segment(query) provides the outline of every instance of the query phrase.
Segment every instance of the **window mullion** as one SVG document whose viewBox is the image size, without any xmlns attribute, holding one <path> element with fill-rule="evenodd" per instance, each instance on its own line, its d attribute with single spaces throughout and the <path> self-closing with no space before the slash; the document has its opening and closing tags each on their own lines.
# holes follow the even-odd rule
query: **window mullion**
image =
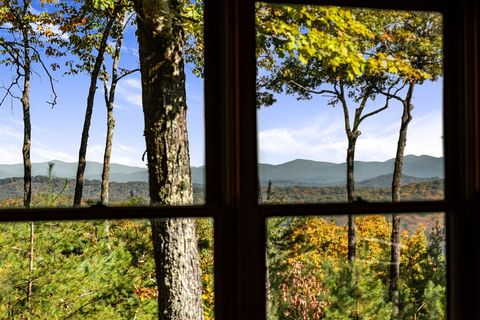
<svg viewBox="0 0 480 320">
<path fill-rule="evenodd" d="M 234 222 L 235 226 L 236 271 L 237 297 L 236 313 L 234 319 L 265 319 L 265 223 L 258 211 L 258 193 L 256 107 L 255 79 L 256 75 L 255 48 L 255 30 L 254 1 L 234 0 L 235 5 L 233 54 L 234 68 L 232 72 L 232 86 L 233 94 L 232 105 L 228 107 L 231 112 L 229 122 L 232 136 L 231 145 L 231 194 L 230 203 L 235 216 Z"/>
</svg>

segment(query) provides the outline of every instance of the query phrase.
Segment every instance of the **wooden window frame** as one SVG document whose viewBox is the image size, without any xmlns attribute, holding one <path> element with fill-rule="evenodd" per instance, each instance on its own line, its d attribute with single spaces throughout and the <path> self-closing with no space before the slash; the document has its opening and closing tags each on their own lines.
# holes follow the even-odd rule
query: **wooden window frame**
<svg viewBox="0 0 480 320">
<path fill-rule="evenodd" d="M 268 217 L 286 215 L 290 216 L 385 213 L 445 212 L 447 219 L 447 270 L 448 319 L 478 319 L 480 315 L 480 276 L 475 276 L 480 266 L 477 252 L 480 242 L 475 233 L 480 223 L 480 95 L 480 5 L 476 1 L 430 0 L 381 1 L 375 0 L 290 0 L 283 3 L 330 5 L 407 10 L 428 10 L 441 12 L 444 16 L 444 132 L 446 189 L 444 201 L 358 204 L 262 205 L 257 204 L 257 143 L 255 93 L 255 25 L 253 0 L 205 0 L 205 75 L 206 205 L 182 207 L 103 207 L 48 209 L 2 209 L 0 221 L 90 220 L 95 219 L 133 219 L 167 217 L 210 217 L 214 219 L 215 255 L 215 307 L 216 319 L 223 320 L 265 319 L 265 228 Z M 269 0 L 263 2 L 279 2 Z"/>
</svg>

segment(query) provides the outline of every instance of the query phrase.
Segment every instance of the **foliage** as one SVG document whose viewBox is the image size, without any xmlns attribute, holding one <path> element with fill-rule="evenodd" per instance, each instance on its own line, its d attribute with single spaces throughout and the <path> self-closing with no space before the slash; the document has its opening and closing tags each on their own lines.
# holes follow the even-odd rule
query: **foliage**
<svg viewBox="0 0 480 320">
<path fill-rule="evenodd" d="M 359 244 L 358 258 L 353 264 L 346 261 L 346 246 L 347 238 L 345 217 L 270 218 L 268 222 L 268 267 L 270 285 L 268 319 L 389 319 L 391 314 L 391 306 L 388 300 L 388 274 L 390 247 L 390 234 L 391 222 L 383 215 L 357 217 Z M 423 221 L 421 216 L 412 216 L 413 221 L 402 235 L 402 253 L 401 294 L 403 318 L 429 319 L 444 316 L 445 308 L 445 257 L 443 231 L 443 222 L 435 216 L 430 218 L 437 222 L 430 224 L 428 233 L 419 221 Z"/>
<path fill-rule="evenodd" d="M 325 319 L 373 319 L 390 319 L 391 308 L 390 303 L 386 302 L 385 295 L 385 289 L 380 279 L 373 274 L 366 265 L 357 262 L 351 263 L 342 262 L 337 269 L 327 265 L 326 268 L 327 272 L 326 281 L 329 292 L 329 306 L 326 310 Z"/>
</svg>

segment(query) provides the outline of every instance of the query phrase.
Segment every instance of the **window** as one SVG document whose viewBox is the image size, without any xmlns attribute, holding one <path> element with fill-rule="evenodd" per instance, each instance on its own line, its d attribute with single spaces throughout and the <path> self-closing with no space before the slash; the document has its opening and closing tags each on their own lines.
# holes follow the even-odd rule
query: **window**
<svg viewBox="0 0 480 320">
<path fill-rule="evenodd" d="M 445 212 L 447 222 L 447 290 L 449 319 L 478 319 L 478 271 L 477 246 L 480 184 L 479 81 L 478 21 L 480 17 L 480 4 L 465 2 L 421 0 L 379 3 L 373 0 L 290 1 L 294 3 L 340 5 L 401 10 L 422 10 L 440 12 L 444 19 L 444 114 L 445 200 L 392 203 L 352 203 L 282 204 L 264 205 L 258 203 L 257 136 L 255 30 L 255 0 L 205 1 L 205 156 L 206 170 L 205 204 L 200 206 L 182 207 L 111 207 L 93 206 L 89 208 L 3 209 L 0 217 L 2 221 L 47 221 L 70 220 L 176 218 L 191 217 L 196 218 L 211 217 L 214 221 L 215 257 L 215 319 L 265 319 L 266 311 L 265 267 L 266 221 L 272 217 L 285 216 L 338 215 L 353 214 Z"/>
</svg>

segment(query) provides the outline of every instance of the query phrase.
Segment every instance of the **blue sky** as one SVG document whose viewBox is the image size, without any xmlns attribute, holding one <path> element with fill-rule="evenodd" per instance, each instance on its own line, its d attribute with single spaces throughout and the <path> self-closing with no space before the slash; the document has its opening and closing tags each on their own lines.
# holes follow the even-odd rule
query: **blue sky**
<svg viewBox="0 0 480 320">
<path fill-rule="evenodd" d="M 328 106 L 325 99 L 320 97 L 307 101 L 298 101 L 292 96 L 279 96 L 277 104 L 268 108 L 263 108 L 258 112 L 259 162 L 276 164 L 299 158 L 340 163 L 345 161 L 346 139 L 343 127 L 343 114 L 341 108 Z M 47 80 L 38 65 L 34 68 L 41 76 L 35 75 L 32 84 L 32 103 L 31 110 L 32 132 L 32 162 L 41 162 L 55 159 L 70 162 L 77 161 L 85 109 L 89 80 L 85 75 L 65 76 L 60 72 L 55 73 L 58 104 L 52 109 L 46 102 L 50 97 Z M 141 103 L 140 73 L 136 73 L 121 81 L 117 90 L 115 115 L 116 119 L 112 157 L 112 162 L 143 167 L 147 165 L 140 159 L 145 149 Z M 414 100 L 415 107 L 407 141 L 407 154 L 442 156 L 442 81 L 426 83 L 416 88 Z M 383 161 L 394 157 L 402 106 L 396 104 L 388 110 L 365 121 L 357 145 L 356 159 L 366 161 Z M 204 164 L 203 80 L 192 75 L 190 71 L 193 67 L 186 65 L 187 79 L 188 126 L 190 141 L 191 165 L 198 166 Z M 22 163 L 21 148 L 23 136 L 22 109 L 18 100 L 7 100 L 0 108 L 0 163 Z M 90 132 L 87 160 L 101 162 L 103 158 L 106 114 L 102 87 L 99 83 Z M 138 64 L 138 52 L 133 27 L 129 27 L 126 37 L 121 64 L 126 67 L 135 68 Z M 0 85 L 8 85 L 12 70 L 1 65 Z"/>
<path fill-rule="evenodd" d="M 307 101 L 298 101 L 292 96 L 280 96 L 276 105 L 261 109 L 258 114 L 259 130 L 259 162 L 276 164 L 299 158 L 340 163 L 345 161 L 347 143 L 344 127 L 343 112 L 340 106 L 333 107 L 327 105 L 327 99 L 319 96 Z M 412 113 L 413 117 L 408 130 L 406 153 L 418 155 L 426 154 L 438 157 L 443 156 L 443 128 L 442 114 L 443 110 L 442 95 L 442 80 L 434 82 L 427 82 L 415 89 L 413 103 L 415 107 Z M 365 120 L 360 127 L 361 134 L 357 141 L 356 154 L 356 160 L 369 161 L 382 161 L 395 157 L 402 107 L 398 102 L 393 102 L 388 109 Z M 382 100 L 367 104 L 364 114 L 384 105 Z M 351 120 L 355 111 L 351 107 L 350 116 Z"/>
</svg>

